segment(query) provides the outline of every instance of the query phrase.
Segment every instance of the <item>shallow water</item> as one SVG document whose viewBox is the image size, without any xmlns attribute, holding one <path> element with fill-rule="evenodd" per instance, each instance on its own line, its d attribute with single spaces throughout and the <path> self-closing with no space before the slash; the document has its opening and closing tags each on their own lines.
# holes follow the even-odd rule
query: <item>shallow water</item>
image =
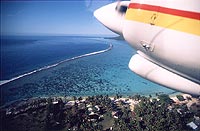
<svg viewBox="0 0 200 131">
<path fill-rule="evenodd" d="M 174 92 L 174 91 L 146 80 L 131 72 L 128 67 L 128 63 L 132 55 L 136 53 L 125 41 L 111 39 L 95 38 L 90 38 L 78 37 L 80 44 L 82 40 L 83 41 L 98 41 L 101 43 L 107 44 L 109 48 L 108 44 L 112 44 L 113 48 L 109 51 L 103 53 L 85 57 L 61 63 L 58 66 L 37 72 L 19 79 L 1 86 L 2 90 L 1 97 L 1 105 L 15 100 L 34 97 L 59 96 L 83 96 L 103 94 L 113 95 L 117 94 L 128 95 L 138 94 L 145 95 L 153 95 L 157 93 L 163 93 L 170 94 Z"/>
</svg>

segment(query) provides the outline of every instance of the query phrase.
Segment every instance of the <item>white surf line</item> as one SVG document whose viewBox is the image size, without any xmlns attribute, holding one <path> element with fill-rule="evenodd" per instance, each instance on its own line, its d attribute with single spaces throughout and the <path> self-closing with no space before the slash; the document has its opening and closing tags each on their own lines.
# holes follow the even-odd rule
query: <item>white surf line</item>
<svg viewBox="0 0 200 131">
<path fill-rule="evenodd" d="M 112 49 L 113 45 L 111 44 L 109 44 L 109 48 L 108 48 L 104 50 L 94 52 L 78 56 L 74 57 L 58 62 L 58 63 L 47 66 L 45 66 L 39 69 L 37 69 L 28 73 L 26 73 L 22 75 L 15 77 L 9 80 L 4 80 L 0 81 L 0 86 L 5 84 L 16 80 L 21 78 L 35 73 L 38 72 L 48 69 L 55 67 L 65 62 L 72 61 L 70 60 L 75 60 L 80 58 L 89 56 L 98 54 L 106 52 Z"/>
</svg>

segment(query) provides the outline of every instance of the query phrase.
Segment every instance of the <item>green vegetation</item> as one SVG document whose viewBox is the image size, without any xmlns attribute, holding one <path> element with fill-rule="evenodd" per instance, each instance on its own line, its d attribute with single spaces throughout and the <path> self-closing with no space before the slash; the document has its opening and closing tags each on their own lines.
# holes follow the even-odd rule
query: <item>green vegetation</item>
<svg viewBox="0 0 200 131">
<path fill-rule="evenodd" d="M 177 99 L 180 101 L 184 101 L 185 100 L 183 96 L 181 95 L 176 95 Z"/>
<path fill-rule="evenodd" d="M 146 98 L 141 99 L 141 102 L 135 107 L 135 111 L 134 109 L 136 115 L 134 119 L 135 119 L 136 123 L 136 130 L 140 130 L 161 131 L 169 131 L 167 130 L 174 131 L 181 130 L 181 131 L 185 130 L 189 130 L 186 126 L 186 125 L 188 122 L 188 118 L 192 117 L 193 116 L 189 113 L 184 113 L 182 114 L 178 113 L 177 109 L 181 108 L 178 106 L 175 108 L 169 109 L 168 106 L 169 108 L 168 104 L 172 102 L 171 101 L 166 95 L 161 95 L 163 96 L 159 96 L 159 101 L 156 100 L 150 101 L 150 99 Z M 186 109 L 184 112 L 189 110 Z M 165 99 L 166 101 L 166 102 L 164 101 Z"/>
<path fill-rule="evenodd" d="M 173 102 L 173 100 L 168 96 L 170 95 L 162 94 L 158 96 L 159 102 L 161 102 L 163 104 L 172 104 Z"/>
<path fill-rule="evenodd" d="M 28 102 L 20 103 L 14 106 L 12 105 L 1 110 L 1 119 L 2 121 L 0 129 L 6 131 L 26 131 L 24 130 L 33 131 L 52 131 L 63 131 L 67 130 L 84 131 L 100 131 L 104 130 L 125 131 L 176 131 L 178 130 L 185 131 L 191 130 L 186 124 L 194 120 L 194 115 L 199 114 L 200 110 L 193 108 L 191 110 L 184 104 L 178 105 L 174 103 L 172 99 L 170 99 L 168 95 L 159 95 L 157 99 L 149 97 L 149 98 L 142 96 L 138 95 L 132 96 L 126 99 L 121 99 L 122 96 L 118 95 L 112 100 L 108 95 L 104 96 L 101 95 L 97 96 L 90 96 L 86 98 L 78 97 L 80 98 L 72 97 L 71 99 L 51 98 L 42 98 L 34 100 Z M 136 102 L 134 105 L 134 110 L 131 110 L 128 100 L 132 100 Z"/>
</svg>

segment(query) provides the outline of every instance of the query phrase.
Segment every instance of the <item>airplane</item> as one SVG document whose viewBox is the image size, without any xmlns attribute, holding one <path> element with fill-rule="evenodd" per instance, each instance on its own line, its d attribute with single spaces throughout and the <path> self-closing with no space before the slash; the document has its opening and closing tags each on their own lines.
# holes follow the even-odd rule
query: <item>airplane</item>
<svg viewBox="0 0 200 131">
<path fill-rule="evenodd" d="M 200 96 L 200 0 L 132 0 L 130 1 L 119 1 L 104 6 L 98 9 L 94 13 L 94 17 L 106 27 L 112 31 L 122 36 L 132 47 L 136 49 L 137 54 L 133 55 L 129 63 L 129 68 L 135 73 L 146 79 L 164 86 L 181 92 L 188 93 L 195 96 Z"/>
</svg>

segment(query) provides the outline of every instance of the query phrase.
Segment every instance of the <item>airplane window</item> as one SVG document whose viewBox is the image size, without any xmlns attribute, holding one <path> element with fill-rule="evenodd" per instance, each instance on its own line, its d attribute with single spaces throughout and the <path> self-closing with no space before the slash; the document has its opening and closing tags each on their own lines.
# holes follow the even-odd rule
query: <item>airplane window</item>
<svg viewBox="0 0 200 131">
<path fill-rule="evenodd" d="M 119 6 L 118 7 L 117 5 L 116 10 L 121 13 L 126 13 L 127 9 L 127 6 L 123 5 Z"/>
<path fill-rule="evenodd" d="M 127 6 L 122 5 L 122 7 L 121 5 L 119 11 L 122 13 L 126 13 L 127 9 Z"/>
</svg>

